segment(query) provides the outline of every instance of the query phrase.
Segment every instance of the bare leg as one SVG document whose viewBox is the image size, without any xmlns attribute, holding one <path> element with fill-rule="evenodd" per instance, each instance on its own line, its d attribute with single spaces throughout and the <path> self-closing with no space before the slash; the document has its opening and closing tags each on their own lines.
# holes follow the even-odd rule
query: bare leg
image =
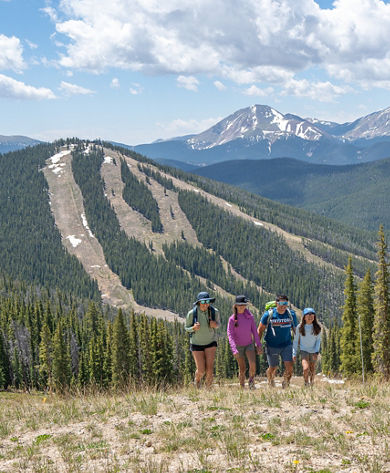
<svg viewBox="0 0 390 473">
<path fill-rule="evenodd" d="M 248 351 L 246 352 L 249 364 L 249 388 L 252 389 L 254 388 L 254 378 L 256 371 L 256 355 L 254 350 L 252 351 Z"/>
<path fill-rule="evenodd" d="M 277 368 L 277 366 L 273 367 L 270 366 L 267 370 L 266 372 L 268 381 L 268 385 L 274 387 L 275 385 L 275 381 L 274 379 L 276 374 Z"/>
<path fill-rule="evenodd" d="M 206 375 L 206 386 L 209 387 L 211 386 L 213 381 L 214 363 L 216 351 L 216 347 L 211 347 L 204 350 L 205 357 Z"/>
<path fill-rule="evenodd" d="M 237 361 L 239 368 L 239 382 L 241 387 L 243 388 L 245 385 L 245 375 L 246 367 L 245 358 L 240 356 L 237 360 Z"/>
<path fill-rule="evenodd" d="M 284 375 L 284 379 L 282 383 L 282 387 L 285 388 L 289 386 L 290 382 L 293 372 L 293 362 L 291 361 L 285 361 L 284 364 L 285 368 Z"/>
<path fill-rule="evenodd" d="M 314 361 L 309 363 L 309 370 L 310 384 L 312 385 L 314 384 L 315 370 L 316 361 Z"/>
<path fill-rule="evenodd" d="M 309 361 L 306 359 L 302 359 L 303 375 L 305 386 L 307 386 L 309 382 L 309 374 L 310 370 Z"/>
<path fill-rule="evenodd" d="M 203 351 L 192 351 L 192 353 L 196 366 L 195 379 L 196 387 L 200 388 L 200 384 L 203 377 L 205 373 L 205 367 L 206 363 L 205 356 L 205 352 Z"/>
</svg>

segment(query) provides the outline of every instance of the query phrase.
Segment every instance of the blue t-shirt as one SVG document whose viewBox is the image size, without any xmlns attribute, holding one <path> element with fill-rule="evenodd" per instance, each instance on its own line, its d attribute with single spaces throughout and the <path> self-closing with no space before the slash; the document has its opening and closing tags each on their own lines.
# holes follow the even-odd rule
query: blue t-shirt
<svg viewBox="0 0 390 473">
<path fill-rule="evenodd" d="M 292 344 L 291 331 L 291 318 L 289 314 L 287 309 L 284 314 L 279 314 L 274 307 L 272 316 L 269 322 L 267 330 L 264 338 L 268 346 L 276 348 L 282 348 Z M 298 325 L 297 318 L 294 310 L 289 309 L 290 312 L 293 319 L 293 324 L 295 328 Z M 263 314 L 261 321 L 262 325 L 267 325 L 267 322 L 269 315 L 268 311 Z M 274 329 L 275 335 L 274 334 L 272 328 Z"/>
</svg>

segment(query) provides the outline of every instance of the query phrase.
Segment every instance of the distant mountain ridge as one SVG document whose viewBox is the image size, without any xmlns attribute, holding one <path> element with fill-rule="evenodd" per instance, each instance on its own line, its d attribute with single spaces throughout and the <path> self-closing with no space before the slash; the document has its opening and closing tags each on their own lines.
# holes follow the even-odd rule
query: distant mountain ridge
<svg viewBox="0 0 390 473">
<path fill-rule="evenodd" d="M 390 230 L 390 206 L 388 205 L 390 192 L 390 158 L 373 162 L 342 166 L 313 164 L 289 158 L 278 158 L 269 160 L 239 160 L 224 162 L 196 169 L 194 173 L 240 187 L 246 190 L 276 201 L 315 212 L 321 215 L 339 220 L 345 223 L 367 229 L 376 230 L 382 222 L 386 229 Z"/>
<path fill-rule="evenodd" d="M 341 124 L 334 122 L 318 120 L 314 118 L 303 118 L 289 113 L 284 115 L 273 108 L 265 105 L 254 105 L 238 110 L 202 133 L 135 146 L 132 149 L 153 159 L 167 159 L 202 165 L 236 159 L 268 159 L 280 157 L 288 157 L 319 164 L 352 164 L 377 160 L 390 156 L 390 108 L 366 116 L 352 122 Z"/>
<path fill-rule="evenodd" d="M 34 146 L 43 142 L 41 141 L 24 136 L 14 135 L 16 136 L 10 136 L 0 135 L 0 153 L 6 153 L 12 151 L 16 151 L 24 148 L 28 146 Z"/>
</svg>

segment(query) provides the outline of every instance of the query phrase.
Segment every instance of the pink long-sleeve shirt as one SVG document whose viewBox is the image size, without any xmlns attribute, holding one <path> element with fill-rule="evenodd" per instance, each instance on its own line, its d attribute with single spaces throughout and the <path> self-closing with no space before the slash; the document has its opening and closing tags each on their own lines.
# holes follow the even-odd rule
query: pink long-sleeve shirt
<svg viewBox="0 0 390 473">
<path fill-rule="evenodd" d="M 257 330 L 255 322 L 254 317 L 251 312 L 246 308 L 243 314 L 237 314 L 237 327 L 235 327 L 235 318 L 234 314 L 230 317 L 228 322 L 227 331 L 229 341 L 231 349 L 234 354 L 238 353 L 237 346 L 245 346 L 250 344 L 255 341 L 256 346 L 261 347 L 261 342 Z"/>
</svg>

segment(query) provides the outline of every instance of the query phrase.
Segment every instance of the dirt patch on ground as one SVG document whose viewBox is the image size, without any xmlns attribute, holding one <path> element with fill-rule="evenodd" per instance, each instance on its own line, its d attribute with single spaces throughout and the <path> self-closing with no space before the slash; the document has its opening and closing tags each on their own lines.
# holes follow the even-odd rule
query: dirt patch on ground
<svg viewBox="0 0 390 473">
<path fill-rule="evenodd" d="M 62 398 L 55 395 L 0 393 L 0 472 L 67 472 L 71 471 L 159 473 L 293 472 L 300 473 L 390 473 L 390 455 L 387 447 L 390 421 L 389 384 L 360 385 L 328 384 L 324 378 L 318 376 L 315 388 L 303 388 L 301 378 L 294 378 L 290 389 L 282 390 L 278 378 L 276 388 L 268 388 L 264 378 L 256 378 L 256 391 L 240 390 L 235 380 L 209 389 L 179 388 L 166 391 L 139 390 L 120 395 L 110 394 Z"/>
</svg>

